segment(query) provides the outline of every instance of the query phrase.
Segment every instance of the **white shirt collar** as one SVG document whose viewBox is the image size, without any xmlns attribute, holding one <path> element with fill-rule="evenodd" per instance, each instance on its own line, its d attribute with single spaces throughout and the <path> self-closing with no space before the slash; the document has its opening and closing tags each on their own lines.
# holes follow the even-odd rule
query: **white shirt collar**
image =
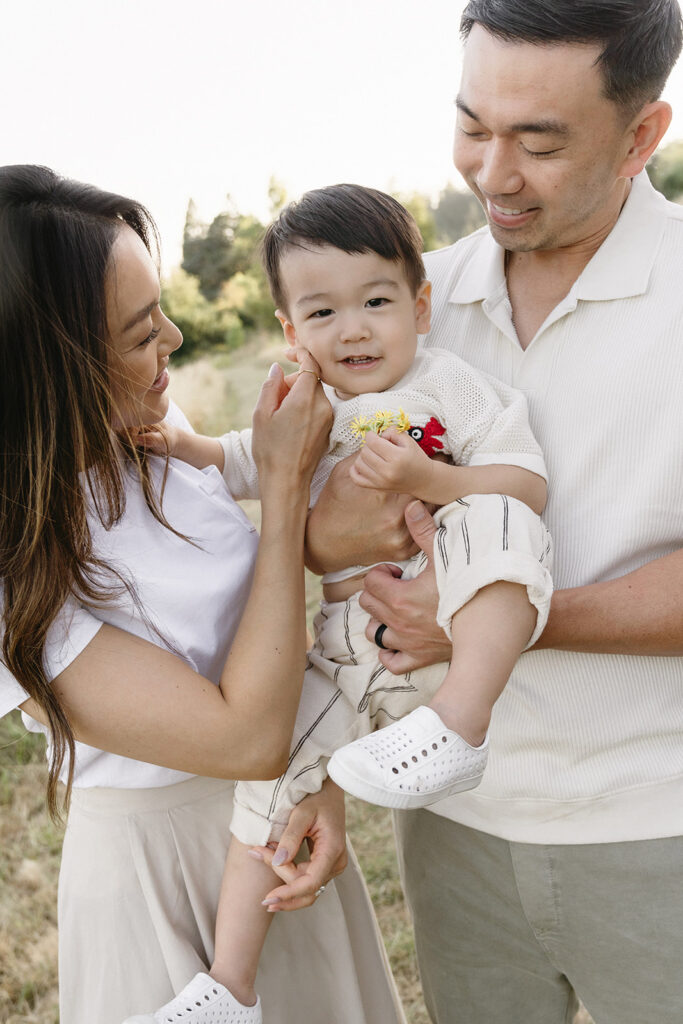
<svg viewBox="0 0 683 1024">
<path fill-rule="evenodd" d="M 633 179 L 630 193 L 613 229 L 577 279 L 565 300 L 575 305 L 576 300 L 599 301 L 629 297 L 645 293 L 664 229 L 670 204 L 652 186 L 648 174 L 644 171 Z M 450 303 L 465 304 L 486 300 L 494 302 L 507 296 L 504 268 L 504 250 L 495 241 L 486 227 L 472 237 L 480 236 L 479 244 L 473 246 L 470 255 L 449 296 Z"/>
</svg>

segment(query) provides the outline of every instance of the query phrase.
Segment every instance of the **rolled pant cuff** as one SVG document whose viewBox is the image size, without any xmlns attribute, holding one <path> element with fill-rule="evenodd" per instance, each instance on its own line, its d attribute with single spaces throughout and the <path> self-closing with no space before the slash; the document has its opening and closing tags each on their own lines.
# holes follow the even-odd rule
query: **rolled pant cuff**
<svg viewBox="0 0 683 1024">
<path fill-rule="evenodd" d="M 459 572 L 455 577 L 439 580 L 440 598 L 437 613 L 437 622 L 452 641 L 451 619 L 480 590 L 493 583 L 502 581 L 521 584 L 526 587 L 530 603 L 537 609 L 537 619 L 533 634 L 527 646 L 533 645 L 541 634 L 547 621 L 553 588 L 551 576 L 532 555 L 523 555 L 517 552 L 497 553 L 494 558 L 482 560 Z"/>
<path fill-rule="evenodd" d="M 229 831 L 241 842 L 250 846 L 264 846 L 273 841 L 278 842 L 285 829 L 285 825 L 271 821 L 245 806 L 235 803 Z"/>
</svg>

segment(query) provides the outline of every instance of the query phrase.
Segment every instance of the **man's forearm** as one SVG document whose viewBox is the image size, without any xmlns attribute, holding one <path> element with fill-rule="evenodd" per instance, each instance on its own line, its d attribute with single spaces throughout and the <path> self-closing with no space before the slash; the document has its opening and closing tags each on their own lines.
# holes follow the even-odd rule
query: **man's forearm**
<svg viewBox="0 0 683 1024">
<path fill-rule="evenodd" d="M 405 524 L 403 512 L 411 497 L 357 486 L 349 479 L 348 470 L 351 457 L 335 467 L 316 504 L 309 513 L 306 535 L 305 560 L 307 567 L 318 575 L 356 565 L 368 565 L 385 560 L 390 561 L 409 557 L 416 549 Z"/>
<path fill-rule="evenodd" d="M 613 654 L 674 656 L 683 654 L 683 549 L 670 555 L 651 561 L 641 568 L 617 579 L 554 592 L 547 626 L 534 648 Z"/>
</svg>

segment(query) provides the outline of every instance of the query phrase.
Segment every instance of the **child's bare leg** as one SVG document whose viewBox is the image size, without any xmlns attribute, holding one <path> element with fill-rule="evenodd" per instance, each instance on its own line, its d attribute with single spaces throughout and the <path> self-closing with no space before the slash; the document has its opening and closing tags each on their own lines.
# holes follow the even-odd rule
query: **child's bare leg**
<svg viewBox="0 0 683 1024">
<path fill-rule="evenodd" d="M 274 916 L 261 904 L 268 892 L 281 881 L 270 867 L 250 856 L 246 845 L 232 836 L 228 852 L 221 889 L 216 925 L 216 948 L 210 974 L 233 994 L 237 1000 L 245 1005 L 253 1005 L 256 1000 L 254 985 L 258 964 L 269 926 Z"/>
<path fill-rule="evenodd" d="M 529 641 L 537 621 L 537 609 L 529 602 L 526 587 L 520 584 L 500 581 L 483 588 L 455 614 L 452 620 L 452 659 L 446 677 L 429 704 L 446 725 L 473 746 L 479 746 L 484 740 L 494 704 L 502 692 L 518 658 Z"/>
</svg>

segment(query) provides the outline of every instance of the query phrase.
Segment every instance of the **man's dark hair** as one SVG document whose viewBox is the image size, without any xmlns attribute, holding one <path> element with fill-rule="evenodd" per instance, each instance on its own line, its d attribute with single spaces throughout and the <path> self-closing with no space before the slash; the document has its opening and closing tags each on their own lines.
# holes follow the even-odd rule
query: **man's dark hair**
<svg viewBox="0 0 683 1024">
<path fill-rule="evenodd" d="M 414 218 L 399 202 L 383 192 L 353 184 L 340 184 L 306 192 L 300 200 L 288 204 L 267 230 L 262 245 L 263 261 L 274 302 L 285 311 L 287 303 L 280 274 L 281 261 L 288 248 L 311 245 L 329 245 L 351 254 L 374 253 L 388 260 L 402 264 L 411 290 L 415 293 L 426 276 L 421 256 L 423 246 L 422 239 Z"/>
<path fill-rule="evenodd" d="M 603 74 L 605 96 L 633 114 L 644 104 L 658 99 L 680 53 L 683 38 L 680 7 L 677 0 L 469 0 L 461 20 L 461 35 L 466 39 L 474 24 L 478 23 L 492 34 L 504 40 L 546 44 L 569 43 L 595 43 L 604 45 L 598 62 Z"/>
</svg>

